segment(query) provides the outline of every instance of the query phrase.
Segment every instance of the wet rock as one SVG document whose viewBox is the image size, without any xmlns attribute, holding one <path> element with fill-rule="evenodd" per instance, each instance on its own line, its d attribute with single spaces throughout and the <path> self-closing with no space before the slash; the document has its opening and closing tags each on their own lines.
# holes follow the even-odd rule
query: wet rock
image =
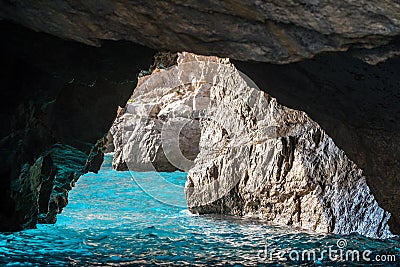
<svg viewBox="0 0 400 267">
<path fill-rule="evenodd" d="M 48 155 L 51 160 L 53 172 L 48 176 L 48 183 L 42 183 L 44 190 L 48 189 L 51 185 L 51 190 L 50 194 L 43 194 L 39 195 L 41 203 L 40 210 L 38 217 L 38 223 L 55 223 L 57 219 L 56 215 L 62 212 L 62 210 L 68 203 L 68 192 L 73 188 L 75 183 L 79 178 L 82 175 L 87 172 L 90 165 L 90 162 L 88 165 L 88 155 L 77 149 L 66 145 L 57 144 L 53 146 Z"/>
</svg>

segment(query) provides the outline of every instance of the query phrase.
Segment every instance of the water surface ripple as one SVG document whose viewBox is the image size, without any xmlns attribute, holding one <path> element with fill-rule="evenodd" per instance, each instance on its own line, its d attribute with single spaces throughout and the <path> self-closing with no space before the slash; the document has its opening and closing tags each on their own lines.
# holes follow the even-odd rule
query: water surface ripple
<svg viewBox="0 0 400 267">
<path fill-rule="evenodd" d="M 375 240 L 356 235 L 347 236 L 325 235 L 298 232 L 292 229 L 267 225 L 254 221 L 218 215 L 208 216 L 194 216 L 185 209 L 161 203 L 144 193 L 138 185 L 132 181 L 131 172 L 117 172 L 106 166 L 97 174 L 88 174 L 80 178 L 75 187 L 70 193 L 69 204 L 58 218 L 56 225 L 38 225 L 38 229 L 34 229 L 10 234 L 0 234 L 0 265 L 11 266 L 88 266 L 179 265 L 202 266 L 206 265 L 225 266 L 356 266 L 374 265 L 379 266 L 400 266 L 400 241 L 395 239 L 385 240 Z M 291 260 L 288 256 L 293 251 L 317 251 L 330 248 L 337 249 L 337 242 L 340 238 L 347 241 L 346 250 L 372 250 L 371 259 L 378 255 L 396 255 L 396 262 L 331 261 L 325 254 L 324 258 L 307 260 L 299 259 Z M 162 173 L 164 178 L 177 185 L 185 185 L 186 173 Z M 184 198 L 184 192 L 180 194 L 168 194 L 172 201 L 181 202 Z M 167 194 L 168 188 L 157 188 L 160 184 L 154 184 L 154 188 Z M 286 253 L 285 260 L 277 258 L 279 251 Z"/>
</svg>

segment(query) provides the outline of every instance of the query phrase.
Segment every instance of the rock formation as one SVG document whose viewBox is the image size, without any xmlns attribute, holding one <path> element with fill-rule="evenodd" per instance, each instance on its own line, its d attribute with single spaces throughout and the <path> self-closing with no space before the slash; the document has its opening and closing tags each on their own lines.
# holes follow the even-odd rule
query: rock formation
<svg viewBox="0 0 400 267">
<path fill-rule="evenodd" d="M 2 22 L 0 25 L 2 33 L 8 37 L 1 43 L 2 65 L 1 79 L 2 83 L 1 98 L 4 102 L 0 107 L 1 120 L 0 135 L 0 178 L 0 231 L 13 231 L 35 227 L 37 222 L 54 223 L 57 215 L 67 203 L 68 192 L 80 175 L 90 171 L 96 172 L 102 163 L 102 139 L 112 123 L 118 105 L 124 105 L 137 81 L 136 76 L 141 68 L 145 69 L 151 64 L 152 50 L 139 46 L 123 43 L 111 43 L 101 48 L 96 48 L 76 43 L 67 42 L 45 34 L 35 33 L 22 27 Z"/>
<path fill-rule="evenodd" d="M 400 122 L 400 97 L 399 93 L 400 57 L 387 60 L 375 66 L 369 65 L 353 57 L 348 53 L 341 54 L 327 54 L 314 59 L 287 65 L 276 65 L 264 63 L 250 63 L 234 61 L 235 66 L 248 75 L 261 89 L 265 89 L 285 106 L 304 111 L 326 131 L 338 147 L 363 170 L 370 188 L 380 206 L 392 214 L 389 224 L 395 233 L 400 233 L 400 188 Z"/>
<path fill-rule="evenodd" d="M 279 104 L 276 99 L 261 91 L 244 75 L 239 73 L 233 65 L 205 62 L 200 59 L 181 69 L 191 73 L 192 83 L 209 83 L 209 104 L 200 122 L 201 127 L 200 152 L 188 174 L 186 192 L 189 210 L 196 213 L 219 213 L 242 216 L 250 216 L 281 225 L 288 225 L 312 231 L 327 233 L 348 234 L 354 232 L 376 238 L 392 236 L 387 223 L 391 214 L 380 208 L 369 189 L 362 171 L 345 154 L 322 129 L 303 112 L 290 109 Z M 183 81 L 182 75 L 175 78 Z"/>
<path fill-rule="evenodd" d="M 114 150 L 113 168 L 117 170 L 148 171 L 171 171 L 180 170 L 189 171 L 199 151 L 198 145 L 200 137 L 199 116 L 208 106 L 209 94 L 209 84 L 192 84 L 179 79 L 180 71 L 185 75 L 190 74 L 190 70 L 182 70 L 173 66 L 166 70 L 157 69 L 150 75 L 139 78 L 138 85 L 124 109 L 116 119 L 110 131 L 114 141 L 115 152 Z M 178 60 L 180 64 L 200 59 L 207 61 L 220 61 L 215 57 L 206 57 L 183 53 Z"/>
<path fill-rule="evenodd" d="M 370 191 L 362 171 L 335 144 L 322 128 L 304 113 L 282 106 L 278 101 L 259 89 L 246 75 L 240 74 L 228 60 L 194 55 L 189 53 L 180 53 L 176 65 L 141 78 L 122 115 L 117 118 L 111 130 L 115 147 L 114 168 L 144 171 L 173 171 L 177 169 L 189 170 L 186 191 L 189 209 L 196 213 L 218 213 L 257 218 L 274 224 L 287 225 L 316 232 L 344 234 L 357 233 L 376 238 L 384 238 L 392 235 L 387 224 L 391 214 L 380 207 Z M 186 159 L 190 164 L 195 157 L 194 166 L 177 167 Z M 175 139 L 180 140 L 174 149 L 168 150 Z M 186 130 L 182 125 L 190 125 Z"/>
<path fill-rule="evenodd" d="M 116 119 L 110 131 L 113 136 L 115 150 L 114 152 L 113 169 L 119 170 L 146 171 L 154 170 L 159 171 L 189 170 L 190 166 L 184 166 L 178 163 L 173 164 L 171 159 L 167 158 L 171 155 L 176 156 L 174 152 L 167 154 L 166 147 L 166 141 L 172 142 L 174 137 L 178 134 L 177 147 L 179 152 L 182 151 L 183 157 L 193 161 L 198 153 L 198 144 L 200 136 L 200 131 L 198 120 L 192 119 L 193 107 L 193 99 L 197 90 L 192 87 L 186 86 L 175 88 L 169 88 L 169 90 L 145 90 L 152 87 L 138 86 L 131 98 L 126 105 L 124 113 Z M 145 79 L 149 77 L 144 77 L 140 79 Z"/>
<path fill-rule="evenodd" d="M 357 165 L 365 171 L 367 182 L 380 206 L 392 213 L 389 223 L 393 232 L 400 233 L 400 144 L 399 129 L 400 99 L 398 92 L 400 71 L 399 44 L 399 1 L 271 1 L 267 2 L 230 0 L 217 3 L 193 1 L 101 1 L 92 2 L 74 1 L 5 1 L 0 2 L 0 13 L 3 37 L 2 48 L 3 84 L 2 99 L 8 99 L 1 107 L 2 126 L 0 131 L 2 163 L 0 185 L 0 229 L 20 229 L 23 221 L 36 220 L 25 212 L 16 212 L 14 200 L 10 198 L 10 184 L 21 175 L 25 162 L 31 166 L 57 142 L 72 146 L 88 154 L 97 140 L 103 136 L 112 122 L 116 105 L 124 105 L 135 82 L 135 77 L 142 60 L 151 60 L 151 49 L 109 40 L 126 40 L 159 50 L 188 51 L 237 59 L 235 65 L 286 106 L 304 111 L 323 128 Z M 74 42 L 54 43 L 48 35 L 28 33 L 15 25 L 11 31 L 4 20 L 10 20 L 35 30 L 92 45 L 105 47 L 100 50 L 91 49 Z M 56 125 L 35 123 L 48 119 L 48 114 L 58 114 Z M 34 205 L 29 198 L 17 200 L 27 206 Z M 110 102 L 112 107 L 98 111 L 95 106 L 106 107 Z M 102 99 L 98 104 L 88 105 L 95 99 Z M 43 133 L 54 132 L 55 139 Z M 96 55 L 88 51 L 102 51 Z M 118 83 L 118 95 L 114 89 Z M 141 51 L 133 56 L 133 51 Z"/>
</svg>

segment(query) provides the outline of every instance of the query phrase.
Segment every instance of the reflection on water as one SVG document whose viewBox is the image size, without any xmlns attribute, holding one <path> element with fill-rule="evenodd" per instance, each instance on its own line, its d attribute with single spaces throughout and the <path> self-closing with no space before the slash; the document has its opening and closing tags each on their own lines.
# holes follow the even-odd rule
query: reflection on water
<svg viewBox="0 0 400 267">
<path fill-rule="evenodd" d="M 321 235 L 302 233 L 286 228 L 263 225 L 257 222 L 217 215 L 211 216 L 193 216 L 184 208 L 167 205 L 155 200 L 141 190 L 139 186 L 132 180 L 130 172 L 116 172 L 107 167 L 103 167 L 99 174 L 88 174 L 80 178 L 75 189 L 70 192 L 69 203 L 55 225 L 39 225 L 37 229 L 10 234 L 0 234 L 0 265 L 17 266 L 34 266 L 49 265 L 53 266 L 74 265 L 78 266 L 155 265 L 197 265 L 202 266 L 206 264 L 229 266 L 265 265 L 270 266 L 341 266 L 345 265 L 364 266 L 365 262 L 350 261 L 344 262 L 330 261 L 326 254 L 322 259 L 303 260 L 301 257 L 297 260 L 293 251 L 319 251 L 325 249 L 337 249 L 337 241 L 341 238 L 347 241 L 346 247 L 342 250 L 373 251 L 369 258 L 373 260 L 376 255 L 396 255 L 396 262 L 368 262 L 377 266 L 400 266 L 400 240 L 374 240 L 355 235 L 349 236 Z M 175 184 L 184 185 L 186 173 L 175 172 L 162 174 L 164 178 Z M 154 187 L 165 193 L 172 202 L 183 202 L 184 192 L 180 194 L 168 194 L 168 188 L 156 188 L 160 185 L 156 183 Z M 287 254 L 285 258 L 279 259 L 280 250 Z M 292 252 L 293 261 L 288 256 Z"/>
</svg>

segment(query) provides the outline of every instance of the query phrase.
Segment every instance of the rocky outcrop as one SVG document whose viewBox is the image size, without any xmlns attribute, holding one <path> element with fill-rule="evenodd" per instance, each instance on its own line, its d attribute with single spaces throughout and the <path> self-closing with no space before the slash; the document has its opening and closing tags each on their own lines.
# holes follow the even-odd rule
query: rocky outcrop
<svg viewBox="0 0 400 267">
<path fill-rule="evenodd" d="M 381 208 L 370 191 L 362 171 L 335 144 L 322 128 L 304 113 L 283 106 L 265 92 L 260 91 L 248 77 L 238 72 L 228 60 L 183 53 L 178 56 L 177 65 L 141 78 L 131 98 L 111 129 L 115 147 L 114 168 L 144 171 L 172 171 L 178 169 L 189 170 L 186 191 L 189 209 L 196 213 L 219 213 L 257 218 L 274 224 L 287 225 L 316 232 L 346 234 L 355 232 L 375 238 L 383 238 L 392 236 L 388 225 L 391 214 Z M 194 161 L 194 166 L 179 167 L 184 160 Z M 183 146 L 176 143 L 174 149 L 168 150 L 176 139 L 183 140 Z M 188 154 L 188 144 L 195 144 L 195 153 Z M 180 127 L 195 124 L 195 134 L 190 130 Z"/>
<path fill-rule="evenodd" d="M 276 99 L 261 91 L 244 75 L 239 73 L 233 65 L 204 62 L 191 62 L 192 83 L 200 82 L 209 83 L 210 93 L 209 105 L 200 121 L 201 129 L 200 152 L 188 174 L 186 193 L 189 210 L 196 213 L 220 213 L 234 215 L 255 217 L 275 224 L 286 225 L 317 232 L 344 234 L 355 232 L 372 237 L 384 238 L 391 235 L 387 222 L 391 214 L 380 208 L 369 189 L 362 171 L 345 154 L 322 129 L 303 112 L 290 109 L 279 104 Z M 198 67 L 201 75 L 195 76 Z"/>
<path fill-rule="evenodd" d="M 54 223 L 57 215 L 67 203 L 68 192 L 81 174 L 90 171 L 97 171 L 103 159 L 103 139 L 114 119 L 118 105 L 124 105 L 137 81 L 136 76 L 141 68 L 146 69 L 151 65 L 152 50 L 136 45 L 115 42 L 107 44 L 100 49 L 76 43 L 67 42 L 45 34 L 36 33 L 21 27 L 1 22 L 0 28 L 6 38 L 0 43 L 2 62 L 1 80 L 2 88 L 0 94 L 3 102 L 0 106 L 0 153 L 1 157 L 0 168 L 0 231 L 13 231 L 35 227 L 38 221 L 48 223 Z"/>
<path fill-rule="evenodd" d="M 194 93 L 194 91 L 183 89 L 185 91 L 182 96 L 172 90 L 157 103 L 151 103 L 146 107 L 153 108 L 160 108 L 162 113 L 159 118 L 156 113 L 149 117 L 148 110 L 143 110 L 143 113 L 137 112 L 135 108 L 143 108 L 146 104 L 136 102 L 133 104 L 127 104 L 127 111 L 120 117 L 116 119 L 111 129 L 113 136 L 115 150 L 114 153 L 113 168 L 117 170 L 148 171 L 170 172 L 177 170 L 189 170 L 192 162 L 198 153 L 198 144 L 200 136 L 200 130 L 198 121 L 190 118 L 191 103 L 185 102 L 192 100 L 189 95 Z M 167 141 L 173 142 L 182 153 L 176 154 L 172 151 L 166 152 Z M 190 161 L 187 165 L 179 159 L 177 162 L 170 158 L 179 156 Z M 177 132 L 178 137 L 175 139 L 168 138 L 173 135 L 175 138 Z M 170 98 L 165 102 L 166 98 Z"/>
<path fill-rule="evenodd" d="M 235 62 L 239 69 L 247 74 L 263 88 L 268 88 L 268 92 L 287 106 L 305 111 L 326 130 L 340 148 L 366 172 L 367 181 L 380 204 L 392 212 L 391 227 L 400 234 L 400 198 L 398 192 L 400 188 L 400 137 L 396 114 L 400 114 L 398 93 L 399 47 L 399 3 L 395 1 L 311 1 L 307 2 L 286 0 L 265 3 L 258 1 L 242 2 L 230 0 L 212 4 L 192 1 L 150 2 L 121 0 L 116 2 L 98 1 L 94 3 L 59 1 L 55 2 L 33 1 L 1 1 L 0 16 L 31 28 L 65 38 L 97 46 L 107 44 L 104 40 L 128 40 L 158 49 L 164 49 L 196 52 L 202 54 L 224 56 L 248 62 Z M 261 61 L 275 63 L 286 63 L 299 60 L 303 62 L 283 66 L 249 61 Z M 375 66 L 370 66 L 352 57 L 358 58 Z M 327 51 L 336 51 L 331 54 L 323 54 Z M 313 56 L 313 60 L 303 60 Z M 349 51 L 344 54 L 337 51 Z"/>
<path fill-rule="evenodd" d="M 139 78 L 138 85 L 130 99 L 115 121 L 110 131 L 113 137 L 115 149 L 114 153 L 113 168 L 117 170 L 148 171 L 170 171 L 181 170 L 188 171 L 192 166 L 194 160 L 199 152 L 198 144 L 200 137 L 199 117 L 208 106 L 209 94 L 209 84 L 198 83 L 194 84 L 179 78 L 183 69 L 173 66 L 168 69 L 157 69 L 150 75 Z M 178 59 L 179 65 L 201 59 L 207 61 L 220 61 L 215 57 L 204 57 L 183 52 Z M 190 69 L 184 70 L 184 75 L 190 74 Z"/>
<path fill-rule="evenodd" d="M 201 54 L 215 54 L 241 60 L 252 60 L 279 63 L 286 63 L 311 57 L 325 51 L 344 51 L 351 47 L 368 48 L 383 46 L 400 34 L 400 4 L 396 1 L 372 1 L 368 0 L 352 1 L 295 1 L 291 0 L 269 1 L 242 1 L 232 0 L 216 2 L 188 1 L 130 1 L 126 0 L 114 1 L 101 0 L 93 2 L 81 1 L 59 1 L 55 2 L 39 1 L 1 1 L 0 17 L 14 21 L 33 29 L 43 31 L 64 38 L 71 39 L 88 44 L 99 46 L 103 40 L 127 40 L 146 45 L 155 49 L 166 49 L 172 51 L 189 51 Z"/>
<path fill-rule="evenodd" d="M 33 176 L 39 179 L 39 183 L 31 189 L 37 188 L 41 189 L 37 193 L 36 200 L 30 202 L 38 205 L 31 205 L 32 212 L 39 212 L 33 216 L 34 219 L 37 215 L 37 223 L 55 223 L 57 219 L 56 217 L 68 203 L 68 193 L 72 188 L 81 175 L 85 174 L 88 170 L 90 163 L 88 160 L 88 155 L 73 147 L 56 143 L 46 155 L 41 157 L 40 175 Z M 26 194 L 26 190 L 22 190 L 22 194 Z M 95 170 L 99 167 L 91 169 Z"/>
</svg>

